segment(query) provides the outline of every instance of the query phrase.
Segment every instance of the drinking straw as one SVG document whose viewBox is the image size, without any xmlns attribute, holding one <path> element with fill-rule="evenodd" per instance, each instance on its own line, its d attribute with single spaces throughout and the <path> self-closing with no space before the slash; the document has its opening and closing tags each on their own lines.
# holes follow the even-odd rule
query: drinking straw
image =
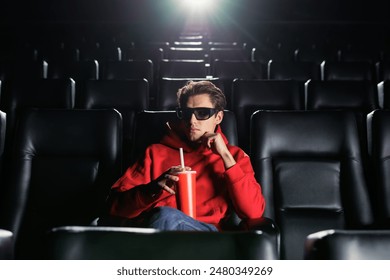
<svg viewBox="0 0 390 280">
<path fill-rule="evenodd" d="M 180 154 L 181 167 L 184 169 L 185 167 L 184 161 L 183 148 L 179 148 Z"/>
</svg>

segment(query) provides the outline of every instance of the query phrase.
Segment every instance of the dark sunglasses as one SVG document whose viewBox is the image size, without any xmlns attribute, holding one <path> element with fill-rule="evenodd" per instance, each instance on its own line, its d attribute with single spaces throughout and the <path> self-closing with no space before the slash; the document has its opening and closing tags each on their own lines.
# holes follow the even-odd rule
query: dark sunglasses
<svg viewBox="0 0 390 280">
<path fill-rule="evenodd" d="M 194 114 L 197 120 L 206 120 L 208 119 L 219 111 L 218 109 L 212 108 L 199 107 L 197 108 L 176 108 L 177 117 L 180 119 L 184 119 L 187 120 L 191 119 L 192 115 L 193 114 Z"/>
</svg>

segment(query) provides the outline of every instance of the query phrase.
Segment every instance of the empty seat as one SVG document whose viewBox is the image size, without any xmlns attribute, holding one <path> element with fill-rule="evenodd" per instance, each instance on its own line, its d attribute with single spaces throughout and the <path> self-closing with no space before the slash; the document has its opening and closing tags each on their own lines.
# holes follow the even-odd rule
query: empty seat
<svg viewBox="0 0 390 280">
<path fill-rule="evenodd" d="M 303 87 L 301 83 L 296 81 L 253 80 L 243 80 L 237 79 L 233 81 L 232 100 L 232 104 L 231 108 L 237 118 L 239 141 L 239 146 L 249 153 L 250 125 L 250 120 L 252 113 L 259 109 L 264 110 L 304 110 L 305 102 L 303 91 Z"/>
<path fill-rule="evenodd" d="M 80 61 L 85 61 L 96 60 L 100 62 L 107 61 L 121 61 L 122 59 L 122 52 L 121 48 L 115 46 L 105 47 L 100 46 L 96 46 L 88 47 L 84 46 L 80 48 L 80 52 L 79 56 Z"/>
<path fill-rule="evenodd" d="M 328 230 L 310 234 L 307 238 L 305 248 L 305 258 L 313 260 L 390 260 L 390 231 L 386 230 Z"/>
<path fill-rule="evenodd" d="M 350 110 L 366 114 L 378 108 L 377 86 L 373 82 L 367 81 L 308 81 L 305 85 L 306 96 L 307 100 L 307 110 L 328 110 L 333 109 Z"/>
<path fill-rule="evenodd" d="M 165 59 L 176 60 L 203 60 L 207 57 L 205 57 L 206 53 L 204 49 L 200 47 L 170 47 L 166 53 L 164 53 L 164 57 Z"/>
<path fill-rule="evenodd" d="M 232 102 L 232 84 L 234 79 L 263 79 L 263 64 L 259 62 L 244 61 L 220 60 L 215 60 L 212 66 L 212 76 L 217 77 L 222 81 L 227 102 L 227 108 L 231 109 L 233 105 Z"/>
<path fill-rule="evenodd" d="M 3 81 L 15 79 L 38 79 L 47 78 L 47 61 L 35 61 L 19 60 L 14 61 L 4 61 L 0 62 L 0 80 Z"/>
<path fill-rule="evenodd" d="M 95 80 L 99 79 L 99 64 L 97 60 L 93 60 L 89 61 L 50 61 L 48 64 L 48 68 L 47 79 L 62 79 L 71 78 L 76 81 L 89 80 Z"/>
<path fill-rule="evenodd" d="M 357 130 L 355 117 L 352 112 L 330 111 L 258 111 L 252 115 L 251 124 L 251 148 L 250 152 L 257 180 L 261 185 L 267 204 L 264 216 L 273 219 L 280 229 L 281 233 L 281 258 L 286 259 L 302 259 L 304 255 L 304 243 L 307 235 L 324 229 L 357 229 L 372 225 L 373 219 L 361 152 L 361 146 Z"/>
<path fill-rule="evenodd" d="M 0 227 L 13 232 L 16 244 L 15 256 L 19 259 L 30 259 L 41 258 L 44 234 L 49 229 L 55 226 L 68 225 L 89 225 L 105 210 L 105 201 L 111 186 L 121 174 L 121 154 L 122 138 L 121 117 L 119 113 L 113 109 L 103 110 L 72 110 L 50 109 L 31 109 L 22 116 L 16 135 L 15 146 L 12 154 L 12 158 L 10 179 L 0 195 Z"/>
<path fill-rule="evenodd" d="M 380 61 L 375 64 L 376 74 L 377 82 L 385 81 L 386 80 L 390 80 L 390 61 Z"/>
<path fill-rule="evenodd" d="M 12 232 L 8 231 L 9 230 L 0 229 L 0 260 L 8 260 L 13 259 L 13 245 L 14 247 L 13 240 L 13 236 Z"/>
<path fill-rule="evenodd" d="M 164 77 L 173 78 L 205 78 L 209 75 L 209 70 L 204 60 L 175 60 L 163 59 L 160 63 L 160 67 L 158 75 L 160 79 Z"/>
<path fill-rule="evenodd" d="M 46 259 L 79 260 L 173 260 L 207 260 L 211 259 L 218 260 L 238 259 L 243 260 L 253 259 L 260 260 L 264 259 L 271 260 L 278 259 L 278 250 L 275 236 L 266 231 L 225 232 L 221 233 L 209 232 L 162 232 L 152 229 L 106 227 L 62 227 L 52 229 L 47 236 Z"/>
<path fill-rule="evenodd" d="M 189 81 L 206 80 L 210 81 L 223 91 L 223 84 L 219 78 L 179 78 L 162 78 L 159 82 L 157 97 L 156 106 L 155 105 L 156 110 L 174 110 L 178 106 L 177 101 L 177 93 L 178 89 L 182 87 Z"/>
<path fill-rule="evenodd" d="M 112 80 L 145 79 L 148 81 L 150 86 L 152 86 L 154 82 L 153 75 L 154 71 L 153 64 L 151 60 L 133 60 L 129 61 L 108 61 L 99 65 L 101 66 L 101 78 L 104 80 Z"/>
<path fill-rule="evenodd" d="M 6 127 L 6 115 L 4 112 L 0 111 L 0 182 L 4 181 L 3 180 L 3 158 L 5 145 Z M 1 185 L 3 185 L 2 183 Z"/>
<path fill-rule="evenodd" d="M 111 80 L 85 81 L 77 86 L 77 94 L 76 107 L 83 109 L 91 109 L 114 108 L 118 110 L 121 113 L 123 122 L 123 152 L 124 166 L 129 165 L 130 148 L 132 140 L 135 117 L 138 112 L 149 109 L 149 87 L 148 82 L 144 79 L 138 80 Z"/>
<path fill-rule="evenodd" d="M 370 81 L 310 81 L 305 84 L 306 96 L 306 110 L 346 110 L 354 112 L 356 117 L 359 134 L 362 142 L 362 147 L 365 152 L 365 157 L 367 157 L 367 144 L 366 117 L 371 111 L 379 108 L 378 101 L 377 87 L 376 84 Z"/>
<path fill-rule="evenodd" d="M 326 61 L 321 64 L 321 79 L 326 81 L 331 80 L 360 80 L 375 81 L 375 76 L 374 69 L 373 65 L 369 62 L 365 61 L 352 61 L 334 62 Z"/>
<path fill-rule="evenodd" d="M 271 60 L 268 62 L 267 77 L 269 79 L 277 80 L 281 80 L 290 79 L 300 81 L 306 81 L 310 79 L 313 80 L 320 80 L 320 68 L 318 63 L 314 62 L 301 62 L 295 61 L 297 62 L 277 61 Z"/>
<path fill-rule="evenodd" d="M 208 52 L 209 58 L 210 63 L 214 63 L 215 60 L 231 60 L 246 61 L 250 61 L 251 57 L 251 53 L 248 51 L 244 49 L 238 48 L 231 48 L 215 47 L 211 47 Z"/>
<path fill-rule="evenodd" d="M 18 116 L 23 110 L 30 108 L 57 108 L 70 109 L 74 107 L 75 97 L 75 82 L 71 79 L 60 79 L 56 80 L 40 79 L 15 79 L 3 82 L 2 85 L 2 110 L 7 113 L 7 138 L 13 135 Z"/>
<path fill-rule="evenodd" d="M 390 167 L 388 159 L 390 155 L 390 111 L 386 110 L 375 110 L 367 116 L 368 137 L 369 149 L 371 164 L 372 186 L 371 190 L 373 199 L 373 205 L 378 226 L 381 227 L 390 228 L 390 207 L 389 203 L 390 195 Z"/>
<path fill-rule="evenodd" d="M 382 109 L 390 109 L 390 80 L 386 80 L 381 82 L 377 84 L 378 94 L 378 99 L 379 107 Z"/>
</svg>

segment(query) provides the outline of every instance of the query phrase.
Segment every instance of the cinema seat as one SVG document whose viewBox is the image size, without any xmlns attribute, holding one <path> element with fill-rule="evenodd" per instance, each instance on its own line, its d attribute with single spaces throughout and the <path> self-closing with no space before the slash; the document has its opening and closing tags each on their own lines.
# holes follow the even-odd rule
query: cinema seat
<svg viewBox="0 0 390 280">
<path fill-rule="evenodd" d="M 304 259 L 304 244 L 306 236 L 317 231 L 329 229 L 359 229 L 372 226 L 374 221 L 362 159 L 361 144 L 358 135 L 355 116 L 351 112 L 319 111 L 257 111 L 252 115 L 251 124 L 251 156 L 256 178 L 260 184 L 267 203 L 264 216 L 274 220 L 281 232 L 281 259 Z"/>
<path fill-rule="evenodd" d="M 278 250 L 273 232 L 261 231 L 229 232 L 191 232 L 169 231 L 163 232 L 152 229 L 143 228 L 111 227 L 58 227 L 49 231 L 46 238 L 45 259 L 66 260 L 189 260 L 231 260 L 235 259 L 246 260 L 271 260 L 278 259 Z"/>
<path fill-rule="evenodd" d="M 42 259 L 42 245 L 44 233 L 49 229 L 55 226 L 68 225 L 90 225 L 105 209 L 105 201 L 111 186 L 122 174 L 121 161 L 122 131 L 120 114 L 114 109 L 100 110 L 31 109 L 22 116 L 16 133 L 11 165 L 10 178 L 6 185 L 1 187 L 0 202 L 0 228 L 11 231 L 14 235 L 16 244 L 15 249 L 15 259 Z"/>
<path fill-rule="evenodd" d="M 314 260 L 390 260 L 390 230 L 326 230 L 310 234 L 307 238 L 305 244 L 305 259 Z"/>
<path fill-rule="evenodd" d="M 12 232 L 8 231 L 9 230 L 0 229 L 0 260 L 8 260 L 13 259 L 13 236 Z"/>
</svg>

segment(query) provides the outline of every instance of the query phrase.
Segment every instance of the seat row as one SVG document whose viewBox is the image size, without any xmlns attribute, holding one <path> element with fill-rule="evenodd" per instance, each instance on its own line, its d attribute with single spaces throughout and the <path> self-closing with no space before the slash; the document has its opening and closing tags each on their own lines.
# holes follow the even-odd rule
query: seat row
<svg viewBox="0 0 390 280">
<path fill-rule="evenodd" d="M 380 81 L 389 79 L 390 67 L 390 62 L 381 62 L 373 63 L 365 61 L 345 61 L 341 62 L 329 61 L 312 62 L 304 61 L 297 62 L 289 61 L 281 61 L 270 59 L 265 62 L 242 60 L 215 60 L 210 64 L 201 59 L 195 60 L 187 60 L 157 59 L 147 56 L 141 59 L 121 61 L 110 61 L 104 62 L 100 60 L 78 61 L 47 61 L 43 60 L 34 62 L 30 61 L 6 61 L 0 62 L 0 76 L 1 80 L 28 76 L 38 78 L 66 78 L 71 77 L 76 80 L 97 79 L 117 79 L 146 78 L 152 85 L 154 80 L 158 80 L 164 77 L 179 78 L 204 78 L 208 76 L 227 78 L 252 78 L 275 79 L 288 79 L 305 80 L 309 79 L 320 80 L 363 80 Z"/>
<path fill-rule="evenodd" d="M 389 228 L 390 212 L 389 203 L 389 166 L 386 161 L 389 156 L 390 112 L 386 110 L 376 110 L 367 117 L 370 157 L 365 159 L 355 116 L 352 112 L 340 111 L 257 111 L 251 117 L 251 139 L 250 154 L 256 178 L 260 182 L 267 204 L 264 218 L 259 220 L 237 220 L 231 222 L 238 228 L 220 235 L 176 233 L 184 244 L 193 240 L 190 246 L 199 246 L 209 252 L 209 240 L 220 240 L 224 245 L 217 253 L 209 255 L 218 258 L 262 258 L 301 259 L 305 257 L 305 242 L 309 235 L 324 230 L 368 231 L 372 234 L 381 235 L 381 230 Z M 92 239 L 111 236 L 107 231 L 134 233 L 124 234 L 122 238 L 129 238 L 128 248 L 145 248 L 141 251 L 132 252 L 134 258 L 144 256 L 150 245 L 169 237 L 168 233 L 144 234 L 136 229 L 90 229 L 91 225 L 105 210 L 105 201 L 111 185 L 122 173 L 122 120 L 119 112 L 112 109 L 78 110 L 44 109 L 31 109 L 22 114 L 17 130 L 7 179 L 0 189 L 0 228 L 12 232 L 15 243 L 15 257 L 24 259 L 43 258 L 47 242 L 53 258 L 84 258 L 93 258 L 79 247 L 69 247 L 70 242 L 85 240 L 86 235 Z M 174 112 L 149 112 L 138 113 L 134 151 L 139 154 L 148 143 L 156 142 L 163 132 L 163 123 L 174 118 Z M 234 144 L 234 124 L 228 113 L 222 128 Z M 61 226 L 82 226 L 88 228 L 58 229 L 53 231 L 53 236 L 47 239 L 46 231 Z M 89 244 L 93 250 L 101 250 L 97 257 L 112 256 L 101 247 Z M 184 256 L 191 258 L 205 258 L 204 254 L 198 254 Z M 366 249 L 369 256 L 375 256 L 376 248 Z M 59 248 L 72 250 L 61 256 L 62 252 Z M 164 258 L 163 253 L 155 258 Z M 237 256 L 236 251 L 244 252 Z M 166 258 L 174 257 L 167 253 Z M 152 245 L 155 252 L 157 245 Z"/>
<path fill-rule="evenodd" d="M 8 126 L 10 136 L 17 122 L 19 112 L 27 108 L 55 108 L 82 109 L 115 108 L 121 112 L 124 123 L 123 129 L 125 146 L 124 153 L 128 156 L 133 133 L 135 113 L 145 110 L 173 110 L 177 107 L 176 92 L 190 79 L 177 79 L 163 78 L 159 84 L 159 91 L 154 107 L 150 103 L 150 85 L 145 79 L 133 80 L 92 80 L 75 82 L 71 79 L 51 79 L 29 80 L 19 79 L 3 82 L 1 87 L 2 93 L 0 104 L 0 109 L 8 114 Z M 233 112 L 238 124 L 238 144 L 249 153 L 250 125 L 250 116 L 257 110 L 346 110 L 353 111 L 358 115 L 360 127 L 364 127 L 362 119 L 373 110 L 381 108 L 390 109 L 390 86 L 387 80 L 378 85 L 368 81 L 317 81 L 311 80 L 305 83 L 291 80 L 245 80 L 237 79 L 228 85 L 224 79 L 210 78 L 213 82 L 225 92 L 228 103 L 227 109 Z"/>
</svg>

